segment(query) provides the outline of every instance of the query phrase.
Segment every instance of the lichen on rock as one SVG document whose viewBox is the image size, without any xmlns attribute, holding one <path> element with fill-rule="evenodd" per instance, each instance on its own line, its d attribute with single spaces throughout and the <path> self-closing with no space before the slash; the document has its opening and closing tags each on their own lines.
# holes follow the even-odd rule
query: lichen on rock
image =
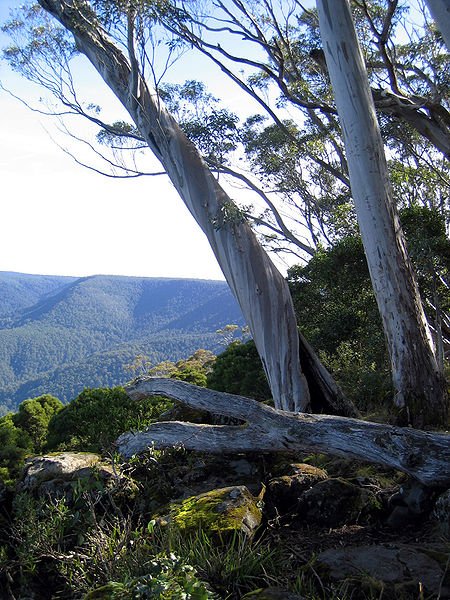
<svg viewBox="0 0 450 600">
<path fill-rule="evenodd" d="M 111 466 L 103 462 L 101 457 L 97 454 L 92 453 L 74 452 L 62 452 L 60 453 L 50 454 L 32 457 L 26 461 L 21 480 L 18 485 L 19 491 L 33 491 L 46 482 L 57 480 L 63 482 L 72 481 L 77 479 L 91 477 L 94 473 L 103 479 L 111 478 L 113 475 L 113 470 Z"/>
<path fill-rule="evenodd" d="M 232 486 L 213 490 L 171 504 L 157 516 L 158 522 L 162 525 L 168 524 L 182 531 L 195 531 L 201 529 L 213 533 L 224 533 L 236 531 L 241 531 L 250 537 L 261 523 L 262 513 L 259 500 L 253 496 L 245 486 Z"/>
</svg>

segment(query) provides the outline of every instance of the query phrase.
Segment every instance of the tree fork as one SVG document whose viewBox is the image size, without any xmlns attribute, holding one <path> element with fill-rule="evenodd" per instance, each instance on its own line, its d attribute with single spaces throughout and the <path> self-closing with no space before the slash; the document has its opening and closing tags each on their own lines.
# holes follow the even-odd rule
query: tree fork
<svg viewBox="0 0 450 600">
<path fill-rule="evenodd" d="M 160 395 L 183 403 L 192 408 L 211 412 L 243 421 L 242 425 L 234 426 L 200 425 L 175 421 L 155 423 L 142 432 L 126 432 L 119 437 L 116 443 L 118 451 L 126 458 L 143 452 L 152 447 L 161 448 L 180 446 L 190 450 L 213 453 L 230 452 L 322 452 L 337 456 L 375 463 L 403 471 L 427 487 L 446 488 L 450 487 L 450 436 L 443 434 L 437 434 L 369 422 L 343 417 L 294 413 L 278 410 L 244 397 L 206 389 L 180 381 L 164 378 L 141 377 L 125 387 L 126 392 L 132 399 L 137 400 L 153 395 Z"/>
</svg>

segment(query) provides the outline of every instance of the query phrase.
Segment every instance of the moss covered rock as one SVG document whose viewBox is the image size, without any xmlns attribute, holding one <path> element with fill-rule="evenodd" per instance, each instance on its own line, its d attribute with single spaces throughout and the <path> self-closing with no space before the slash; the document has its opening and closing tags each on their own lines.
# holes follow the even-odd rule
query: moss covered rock
<svg viewBox="0 0 450 600">
<path fill-rule="evenodd" d="M 241 531 L 250 537 L 261 523 L 262 513 L 258 499 L 253 496 L 245 486 L 234 486 L 214 490 L 170 504 L 167 510 L 157 517 L 160 524 L 168 524 L 177 528 L 182 531 L 195 531 L 201 529 L 213 533 L 224 533 L 236 531 Z"/>
</svg>

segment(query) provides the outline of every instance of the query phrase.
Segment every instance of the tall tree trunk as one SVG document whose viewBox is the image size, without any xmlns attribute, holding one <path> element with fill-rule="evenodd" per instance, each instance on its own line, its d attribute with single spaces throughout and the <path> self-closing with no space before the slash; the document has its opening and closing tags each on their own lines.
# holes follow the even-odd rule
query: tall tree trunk
<svg viewBox="0 0 450 600">
<path fill-rule="evenodd" d="M 251 332 L 265 369 L 276 406 L 288 411 L 305 411 L 310 409 L 310 395 L 307 381 L 301 369 L 297 326 L 291 296 L 286 282 L 260 245 L 239 209 L 219 184 L 195 148 L 166 109 L 155 91 L 150 88 L 140 72 L 134 48 L 133 29 L 134 16 L 130 11 L 128 22 L 128 58 L 110 39 L 86 2 L 70 0 L 39 0 L 40 5 L 57 19 L 74 37 L 77 47 L 90 61 L 126 109 L 151 149 L 164 167 L 170 179 L 189 210 L 205 234 L 230 287 L 238 301 Z M 324 395 L 333 397 L 333 392 L 325 384 Z M 336 411 L 342 410 L 341 399 L 337 399 Z M 350 415 L 355 413 L 354 408 L 347 404 Z"/>
<path fill-rule="evenodd" d="M 418 426 L 444 423 L 448 410 L 443 376 L 438 367 L 434 353 L 432 340 L 423 310 L 414 274 L 407 254 L 403 235 L 393 201 L 383 144 L 377 120 L 367 74 L 355 30 L 348 0 L 318 0 L 319 23 L 325 55 L 344 137 L 352 192 L 371 279 L 382 320 L 390 354 L 393 382 L 396 390 L 395 403 L 408 423 Z"/>
<path fill-rule="evenodd" d="M 442 35 L 448 49 L 450 52 L 450 0 L 426 0 L 426 3 Z"/>
</svg>

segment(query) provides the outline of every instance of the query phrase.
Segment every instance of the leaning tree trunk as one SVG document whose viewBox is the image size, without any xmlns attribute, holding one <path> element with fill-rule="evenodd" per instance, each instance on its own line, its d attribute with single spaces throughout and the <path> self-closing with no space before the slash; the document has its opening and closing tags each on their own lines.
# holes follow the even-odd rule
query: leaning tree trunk
<svg viewBox="0 0 450 600">
<path fill-rule="evenodd" d="M 110 39 L 86 2 L 70 0 L 39 0 L 40 5 L 57 19 L 74 37 L 77 47 L 90 61 L 129 113 L 140 132 L 165 169 L 170 179 L 189 210 L 206 235 L 226 279 L 238 301 L 253 337 L 267 375 L 276 406 L 286 410 L 303 411 L 310 409 L 310 396 L 308 384 L 301 368 L 297 327 L 291 296 L 286 282 L 260 245 L 240 210 L 222 188 L 195 148 L 166 109 L 155 91 L 150 88 L 140 72 L 134 46 L 134 15 L 130 9 L 128 21 L 128 58 Z M 323 394 L 332 402 L 334 391 L 328 387 Z M 347 414 L 355 414 L 355 409 L 346 402 Z M 340 398 L 334 410 L 342 410 Z M 318 359 L 312 355 L 312 359 L 318 366 Z"/>
<path fill-rule="evenodd" d="M 371 462 L 400 470 L 410 475 L 426 486 L 448 488 L 450 484 L 450 436 L 442 434 L 431 434 L 408 428 L 395 427 L 342 417 L 287 413 L 243 397 L 214 391 L 169 379 L 144 377 L 136 380 L 125 388 L 130 397 L 136 400 L 157 394 L 179 401 L 193 408 L 211 412 L 243 421 L 243 425 L 205 425 L 177 422 L 160 422 L 149 426 L 145 431 L 123 433 L 116 442 L 117 449 L 126 458 L 153 448 L 178 446 L 192 450 L 211 453 L 236 452 L 316 452 Z"/>
<path fill-rule="evenodd" d="M 404 238 L 393 201 L 383 144 L 376 116 L 365 67 L 355 30 L 348 0 L 318 0 L 319 23 L 326 59 L 345 142 L 352 192 L 372 283 L 381 316 L 390 355 L 393 381 L 396 391 L 395 402 L 405 420 L 416 426 L 427 424 L 441 424 L 445 422 L 448 410 L 443 376 L 438 367 L 434 353 L 432 340 L 423 310 L 415 277 L 406 251 Z"/>
<path fill-rule="evenodd" d="M 450 52 L 450 0 L 426 0 L 426 3 L 442 35 L 448 49 Z"/>
</svg>

